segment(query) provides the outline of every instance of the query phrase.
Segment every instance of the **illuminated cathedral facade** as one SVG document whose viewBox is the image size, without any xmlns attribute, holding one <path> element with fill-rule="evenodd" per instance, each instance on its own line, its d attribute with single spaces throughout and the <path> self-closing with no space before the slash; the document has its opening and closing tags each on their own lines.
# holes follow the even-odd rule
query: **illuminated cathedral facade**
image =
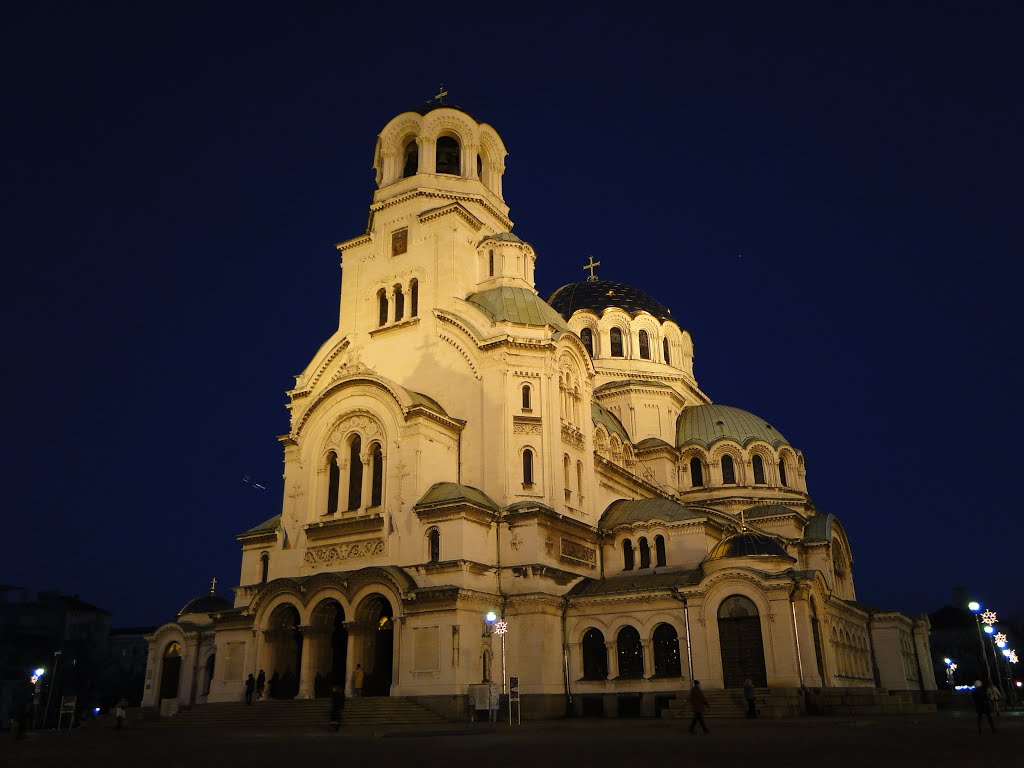
<svg viewBox="0 0 1024 768">
<path fill-rule="evenodd" d="M 342 269 L 338 325 L 288 391 L 290 429 L 279 438 L 285 466 L 281 513 L 240 533 L 241 569 L 233 600 L 201 595 L 151 635 L 144 705 L 170 713 L 180 706 L 242 699 L 246 677 L 264 670 L 274 698 L 317 698 L 338 681 L 351 693 L 356 665 L 365 672 L 363 695 L 406 697 L 453 716 L 475 685 L 518 677 L 524 717 L 656 712 L 699 679 L 706 690 L 739 688 L 748 677 L 768 696 L 803 689 L 926 691 L 934 689 L 927 619 L 862 605 L 855 599 L 853 550 L 844 525 L 812 502 L 803 455 L 776 426 L 740 408 L 714 403 L 694 379 L 694 342 L 666 305 L 628 285 L 590 277 L 541 298 L 534 286 L 539 254 L 515 233 L 502 190 L 506 149 L 495 128 L 437 100 L 395 117 L 380 131 L 374 152 L 376 183 L 366 231 L 338 245 Z"/>
</svg>

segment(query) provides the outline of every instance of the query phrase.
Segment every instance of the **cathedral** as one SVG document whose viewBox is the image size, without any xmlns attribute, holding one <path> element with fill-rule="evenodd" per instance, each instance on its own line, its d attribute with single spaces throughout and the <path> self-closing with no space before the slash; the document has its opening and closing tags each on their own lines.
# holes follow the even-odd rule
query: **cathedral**
<svg viewBox="0 0 1024 768">
<path fill-rule="evenodd" d="M 273 698 L 318 698 L 340 683 L 349 695 L 404 697 L 453 717 L 481 685 L 493 682 L 520 707 L 523 717 L 656 715 L 698 679 L 708 692 L 741 688 L 748 678 L 768 696 L 813 690 L 896 692 L 921 698 L 935 687 L 926 619 L 868 606 L 855 598 L 853 549 L 843 522 L 813 504 L 803 455 L 778 426 L 733 405 L 718 404 L 699 387 L 693 371 L 694 341 L 664 303 L 628 285 L 598 278 L 591 258 L 588 277 L 542 298 L 534 287 L 538 253 L 514 232 L 502 190 L 506 149 L 496 129 L 439 98 L 393 118 L 379 133 L 373 155 L 376 180 L 366 231 L 338 244 L 342 270 L 338 325 L 287 392 L 290 428 L 282 437 L 284 492 L 279 516 L 240 523 L 241 569 L 231 601 L 210 589 L 150 636 L 143 706 L 171 715 L 180 707 L 243 699 L 247 677 L 263 671 Z"/>
</svg>

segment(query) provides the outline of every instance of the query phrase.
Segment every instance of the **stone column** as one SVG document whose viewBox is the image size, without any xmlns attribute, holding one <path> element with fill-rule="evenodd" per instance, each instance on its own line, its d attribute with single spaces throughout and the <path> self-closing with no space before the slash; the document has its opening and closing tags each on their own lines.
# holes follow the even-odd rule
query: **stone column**
<svg viewBox="0 0 1024 768">
<path fill-rule="evenodd" d="M 655 671 L 653 651 L 653 644 L 651 640 L 647 639 L 641 639 L 642 649 L 642 653 L 644 665 L 643 678 L 648 679 L 654 676 Z"/>
<path fill-rule="evenodd" d="M 479 179 L 477 168 L 477 159 L 479 147 L 475 144 L 465 143 L 462 148 L 462 164 L 463 171 L 462 176 L 471 179 Z"/>
<path fill-rule="evenodd" d="M 619 668 L 618 661 L 617 646 L 614 641 L 605 641 L 606 651 L 608 659 L 608 678 L 613 679 L 619 677 Z"/>
<path fill-rule="evenodd" d="M 311 626 L 306 625 L 298 627 L 302 637 L 302 641 L 298 692 L 296 698 L 301 699 L 312 699 L 314 694 L 313 680 L 315 673 L 314 657 L 317 644 L 316 639 L 320 634 L 317 629 Z"/>
<path fill-rule="evenodd" d="M 366 513 L 371 505 L 372 497 L 372 455 L 369 450 L 370 446 L 367 446 L 367 451 L 360 456 L 363 467 L 360 507 L 360 512 Z"/>
<path fill-rule="evenodd" d="M 432 138 L 420 135 L 416 139 L 419 149 L 419 173 L 436 173 L 436 141 Z"/>
</svg>

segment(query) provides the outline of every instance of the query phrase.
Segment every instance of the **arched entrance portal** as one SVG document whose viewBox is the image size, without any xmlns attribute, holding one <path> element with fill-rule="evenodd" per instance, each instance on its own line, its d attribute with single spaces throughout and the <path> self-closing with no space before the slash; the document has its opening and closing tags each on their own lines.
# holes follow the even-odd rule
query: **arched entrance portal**
<svg viewBox="0 0 1024 768">
<path fill-rule="evenodd" d="M 365 653 L 362 663 L 365 672 L 364 696 L 389 696 L 393 675 L 394 624 L 392 608 L 388 600 L 380 595 L 374 595 L 367 600 L 360 609 L 361 619 L 367 629 Z"/>
<path fill-rule="evenodd" d="M 179 691 L 179 682 L 181 670 L 181 663 L 182 649 L 180 643 L 175 641 L 168 644 L 163 654 L 159 692 L 161 699 L 176 699 Z"/>
<path fill-rule="evenodd" d="M 290 699 L 295 697 L 298 692 L 303 646 L 303 640 L 299 627 L 300 618 L 298 610 L 290 604 L 284 604 L 275 608 L 271 614 L 265 634 L 267 663 L 266 668 L 269 674 L 269 696 L 278 699 Z"/>
<path fill-rule="evenodd" d="M 331 686 L 335 684 L 345 687 L 346 677 L 346 661 L 348 646 L 348 633 L 345 627 L 345 616 L 343 607 L 335 600 L 324 600 L 314 609 L 311 620 L 312 630 L 307 646 L 307 652 L 312 654 L 312 668 L 314 676 L 313 690 L 315 698 L 329 697 Z"/>
<path fill-rule="evenodd" d="M 738 688 L 743 686 L 745 679 L 749 677 L 757 687 L 767 687 L 763 642 L 759 614 L 753 601 L 743 595 L 732 595 L 721 603 L 718 613 L 718 624 L 723 672 L 724 688 Z"/>
</svg>

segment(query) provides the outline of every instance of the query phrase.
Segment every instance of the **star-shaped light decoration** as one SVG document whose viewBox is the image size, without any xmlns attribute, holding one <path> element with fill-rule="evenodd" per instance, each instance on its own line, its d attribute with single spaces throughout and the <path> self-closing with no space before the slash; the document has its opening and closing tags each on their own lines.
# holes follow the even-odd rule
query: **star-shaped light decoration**
<svg viewBox="0 0 1024 768">
<path fill-rule="evenodd" d="M 950 671 L 954 671 L 956 670 L 958 665 L 955 663 L 951 663 L 949 666 Z"/>
<path fill-rule="evenodd" d="M 508 627 L 507 621 L 500 620 L 494 623 L 494 630 L 495 634 L 499 635 L 503 635 L 507 633 Z"/>
<path fill-rule="evenodd" d="M 1003 643 L 1007 642 L 1007 636 L 1003 633 L 998 633 L 994 635 L 993 640 L 997 643 Z"/>
<path fill-rule="evenodd" d="M 1010 662 L 1014 664 L 1018 663 L 1018 657 L 1015 651 L 1011 650 L 1007 657 Z"/>
<path fill-rule="evenodd" d="M 981 615 L 981 622 L 987 625 L 991 625 L 997 623 L 997 614 L 990 610 L 985 610 Z"/>
</svg>

